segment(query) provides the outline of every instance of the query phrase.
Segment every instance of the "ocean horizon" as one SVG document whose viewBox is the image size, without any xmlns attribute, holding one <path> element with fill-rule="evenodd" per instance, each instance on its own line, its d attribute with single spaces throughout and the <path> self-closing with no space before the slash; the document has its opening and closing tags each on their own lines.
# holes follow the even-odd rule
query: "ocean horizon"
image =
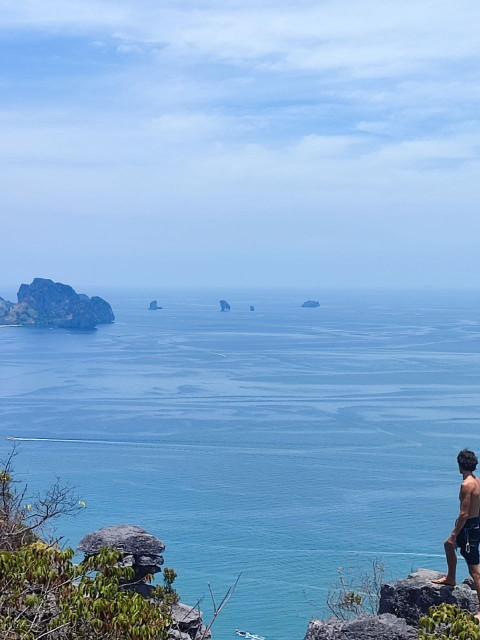
<svg viewBox="0 0 480 640">
<path fill-rule="evenodd" d="M 8 454 L 12 438 L 22 438 L 15 464 L 19 477 L 34 491 L 48 486 L 56 476 L 74 486 L 86 506 L 76 518 L 64 518 L 56 524 L 63 543 L 75 547 L 85 534 L 110 524 L 138 524 L 166 542 L 165 565 L 178 571 L 177 587 L 183 602 L 194 605 L 199 601 L 207 622 L 212 611 L 208 582 L 219 599 L 241 574 L 235 594 L 213 627 L 213 639 L 233 640 L 237 628 L 274 640 L 302 640 L 310 618 L 329 616 L 325 601 L 340 568 L 365 570 L 374 558 L 384 561 L 388 580 L 399 578 L 420 567 L 444 570 L 443 544 L 458 514 L 456 453 L 463 447 L 478 448 L 480 389 L 480 295 L 474 291 L 379 291 L 230 290 L 130 290 L 78 287 L 78 291 L 107 298 L 114 310 L 117 322 L 89 331 L 2 326 L 0 333 L 2 367 L 0 387 L 1 458 Z M 306 299 L 319 299 L 320 308 L 300 308 Z M 231 303 L 232 311 L 220 314 L 220 297 Z M 148 311 L 151 299 L 157 299 L 163 310 Z M 1 297 L 14 299 L 14 292 L 5 287 Z M 460 560 L 460 577 L 468 573 Z"/>
</svg>

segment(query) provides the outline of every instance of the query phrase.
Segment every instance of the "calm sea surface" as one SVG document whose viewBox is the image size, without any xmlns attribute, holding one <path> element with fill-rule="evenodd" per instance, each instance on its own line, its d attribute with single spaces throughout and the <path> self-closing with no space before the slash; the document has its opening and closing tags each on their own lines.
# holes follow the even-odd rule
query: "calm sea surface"
<svg viewBox="0 0 480 640">
<path fill-rule="evenodd" d="M 22 328 L 0 328 L 0 455 L 9 451 L 6 436 L 72 439 L 78 442 L 24 442 L 15 466 L 32 489 L 47 486 L 56 475 L 76 486 L 87 507 L 76 519 L 63 519 L 57 528 L 74 547 L 85 533 L 115 523 L 139 524 L 166 542 L 165 563 L 179 573 L 177 587 L 185 603 L 206 596 L 200 607 L 209 615 L 208 581 L 219 597 L 243 572 L 235 595 L 214 627 L 214 639 L 235 640 L 235 627 L 265 636 L 269 640 L 302 640 L 309 618 L 325 614 L 325 598 L 339 566 L 350 566 L 377 556 L 385 561 L 388 577 L 397 578 L 418 567 L 443 568 L 442 545 L 456 518 L 459 477 L 454 460 L 459 448 L 480 448 L 480 295 L 476 293 L 322 293 L 318 310 L 299 307 L 312 293 L 113 292 L 88 290 L 111 301 L 118 321 L 91 332 Z M 219 313 L 218 299 L 225 296 L 232 305 L 231 313 Z M 152 297 L 166 308 L 160 312 L 146 310 Z"/>
</svg>

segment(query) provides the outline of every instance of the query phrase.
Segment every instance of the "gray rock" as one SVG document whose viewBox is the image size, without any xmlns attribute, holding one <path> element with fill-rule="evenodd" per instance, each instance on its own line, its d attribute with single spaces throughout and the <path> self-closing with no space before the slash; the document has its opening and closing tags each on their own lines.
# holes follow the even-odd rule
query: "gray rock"
<svg viewBox="0 0 480 640">
<path fill-rule="evenodd" d="M 470 576 L 469 576 L 463 580 L 462 584 L 467 586 L 471 589 L 475 591 L 476 589 L 475 584 L 472 577 Z"/>
<path fill-rule="evenodd" d="M 189 606 L 181 603 L 178 603 L 172 607 L 171 614 L 172 619 L 179 625 L 181 629 L 187 629 L 193 626 L 198 626 L 202 624 L 202 612 L 198 608 Z"/>
<path fill-rule="evenodd" d="M 316 620 L 311 620 L 304 640 L 414 640 L 417 636 L 417 631 L 414 627 L 410 626 L 402 619 L 390 614 L 385 614 L 378 616 L 366 615 L 362 615 L 350 621 L 345 621 L 333 618 L 326 621 Z"/>
<path fill-rule="evenodd" d="M 111 305 L 99 296 L 92 296 L 90 299 L 90 306 L 93 312 L 96 317 L 98 324 L 106 324 L 114 322 L 115 318 Z"/>
<path fill-rule="evenodd" d="M 445 574 L 430 570 L 420 569 L 404 579 L 399 580 L 393 584 L 383 584 L 381 591 L 379 614 L 390 613 L 402 618 L 410 625 L 417 625 L 420 618 L 428 613 L 429 606 L 438 605 L 443 602 L 456 605 L 473 613 L 478 610 L 478 600 L 476 594 L 468 584 L 463 583 L 453 588 L 451 587 L 433 584 L 431 581 L 438 578 Z"/>
<path fill-rule="evenodd" d="M 221 307 L 221 311 L 224 312 L 230 311 L 231 309 L 231 307 L 229 303 L 225 300 L 220 300 L 219 302 Z"/>
<path fill-rule="evenodd" d="M 212 633 L 208 632 L 203 624 L 202 617 L 202 613 L 197 607 L 189 607 L 188 605 L 180 603 L 173 606 L 170 613 L 173 621 L 173 627 L 182 633 L 187 633 L 191 640 L 199 638 L 210 638 Z"/>
<path fill-rule="evenodd" d="M 164 565 L 164 560 L 162 556 L 154 556 L 138 555 L 134 555 L 134 564 L 141 566 L 149 566 L 157 564 L 158 565 Z"/>
<path fill-rule="evenodd" d="M 188 634 L 181 631 L 177 629 L 173 629 L 169 631 L 169 637 L 173 640 L 191 640 L 191 636 Z"/>
<path fill-rule="evenodd" d="M 76 329 L 92 329 L 98 324 L 114 322 L 114 315 L 109 303 L 97 296 L 90 298 L 84 294 L 77 294 L 73 288 L 62 283 L 56 283 L 49 279 L 35 278 L 30 285 L 22 284 L 19 289 L 17 296 L 18 300 L 17 305 L 0 300 L 0 316 L 3 321 L 8 323 L 52 327 L 58 327 Z"/>
<path fill-rule="evenodd" d="M 77 549 L 88 555 L 94 555 L 104 546 L 115 548 L 123 553 L 142 557 L 147 555 L 157 558 L 165 549 L 164 543 L 153 535 L 147 533 L 145 529 L 135 525 L 113 525 L 101 529 L 95 532 L 87 534 L 80 542 Z"/>
</svg>

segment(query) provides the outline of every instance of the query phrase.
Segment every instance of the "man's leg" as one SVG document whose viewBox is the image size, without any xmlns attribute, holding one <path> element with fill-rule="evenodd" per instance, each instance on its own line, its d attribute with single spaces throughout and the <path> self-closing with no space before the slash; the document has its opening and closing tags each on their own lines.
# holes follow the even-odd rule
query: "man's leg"
<svg viewBox="0 0 480 640">
<path fill-rule="evenodd" d="M 457 558 L 456 549 L 455 545 L 447 541 L 444 545 L 445 552 L 447 561 L 447 575 L 444 577 L 437 580 L 432 580 L 433 583 L 442 585 L 455 586 L 456 582 L 456 574 Z"/>
<path fill-rule="evenodd" d="M 479 603 L 477 612 L 475 615 L 480 621 L 480 565 L 468 565 L 469 572 L 474 581 Z"/>
</svg>

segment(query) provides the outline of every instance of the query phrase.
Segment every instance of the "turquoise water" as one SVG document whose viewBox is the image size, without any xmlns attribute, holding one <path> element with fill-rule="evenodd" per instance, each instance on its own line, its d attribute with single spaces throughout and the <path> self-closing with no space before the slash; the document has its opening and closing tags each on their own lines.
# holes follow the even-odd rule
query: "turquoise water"
<svg viewBox="0 0 480 640">
<path fill-rule="evenodd" d="M 138 523 L 164 540 L 166 565 L 176 568 L 181 599 L 192 604 L 205 595 L 201 608 L 209 615 L 208 581 L 220 596 L 242 571 L 236 593 L 214 627 L 214 638 L 234 640 L 236 627 L 277 640 L 302 639 L 310 617 L 325 614 L 324 600 L 339 567 L 377 556 L 385 560 L 388 577 L 400 577 L 416 567 L 443 568 L 442 545 L 457 514 L 458 475 L 454 456 L 463 447 L 477 448 L 480 441 L 480 295 L 471 293 L 443 293 L 427 290 L 423 293 L 322 293 L 320 309 L 301 309 L 298 304 L 313 296 L 311 292 L 242 293 L 210 292 L 183 293 L 94 291 L 111 301 L 118 322 L 91 332 L 22 328 L 0 328 L 0 406 L 1 428 L 0 453 L 7 453 L 6 436 L 78 439 L 84 442 L 24 442 L 15 466 L 32 489 L 48 485 L 55 474 L 76 486 L 87 507 L 78 518 L 60 521 L 58 528 L 72 546 L 87 532 L 114 523 Z M 225 296 L 232 305 L 232 313 L 219 313 L 218 300 Z M 154 296 L 166 309 L 152 313 L 146 309 Z"/>
</svg>

